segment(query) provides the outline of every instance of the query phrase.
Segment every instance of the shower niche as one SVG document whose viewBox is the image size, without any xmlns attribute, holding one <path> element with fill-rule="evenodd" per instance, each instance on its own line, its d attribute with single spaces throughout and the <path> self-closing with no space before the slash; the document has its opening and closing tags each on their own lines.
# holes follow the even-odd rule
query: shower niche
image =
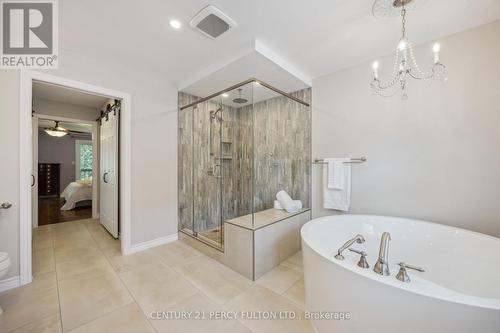
<svg viewBox="0 0 500 333">
<path fill-rule="evenodd" d="M 250 79 L 207 97 L 197 96 L 184 92 L 179 92 L 178 133 L 178 154 L 179 238 L 251 279 L 255 279 L 300 249 L 300 228 L 310 217 L 311 137 L 310 88 L 288 94 L 257 79 Z M 275 208 L 276 193 L 283 189 L 295 200 L 301 200 L 302 208 L 291 213 Z"/>
</svg>

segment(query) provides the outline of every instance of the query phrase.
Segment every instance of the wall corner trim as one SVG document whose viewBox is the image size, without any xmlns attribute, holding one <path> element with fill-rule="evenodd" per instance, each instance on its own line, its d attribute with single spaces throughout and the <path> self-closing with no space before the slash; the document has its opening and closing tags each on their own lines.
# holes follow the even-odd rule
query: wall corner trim
<svg viewBox="0 0 500 333">
<path fill-rule="evenodd" d="M 20 286 L 20 276 L 15 276 L 0 281 L 0 292 L 6 291 Z"/>
<path fill-rule="evenodd" d="M 173 234 L 162 237 L 147 241 L 136 244 L 132 244 L 129 249 L 125 255 L 127 255 L 139 252 L 155 247 L 169 243 L 178 240 L 178 233 L 174 233 L 176 234 Z"/>
</svg>

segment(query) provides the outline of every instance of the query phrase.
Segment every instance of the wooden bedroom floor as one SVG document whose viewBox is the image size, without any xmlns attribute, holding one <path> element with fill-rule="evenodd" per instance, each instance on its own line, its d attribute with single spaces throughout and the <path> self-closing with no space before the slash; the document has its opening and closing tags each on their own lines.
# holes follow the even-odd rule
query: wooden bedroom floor
<svg viewBox="0 0 500 333">
<path fill-rule="evenodd" d="M 42 198 L 38 200 L 38 226 L 44 225 L 65 222 L 77 220 L 88 219 L 92 217 L 92 207 L 78 207 L 72 210 L 66 211 L 59 210 L 64 204 L 64 199 L 60 198 Z"/>
</svg>

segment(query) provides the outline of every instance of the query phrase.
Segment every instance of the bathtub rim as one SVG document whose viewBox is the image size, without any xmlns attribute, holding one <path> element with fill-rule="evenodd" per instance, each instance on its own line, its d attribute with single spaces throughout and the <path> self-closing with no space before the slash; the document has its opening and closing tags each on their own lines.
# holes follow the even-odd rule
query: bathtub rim
<svg viewBox="0 0 500 333">
<path fill-rule="evenodd" d="M 368 269 L 363 269 L 346 261 L 335 260 L 333 255 L 330 257 L 323 254 L 316 249 L 310 240 L 304 234 L 318 222 L 326 220 L 331 220 L 343 218 L 380 218 L 404 220 L 410 222 L 415 222 L 425 224 L 433 225 L 440 228 L 446 228 L 483 237 L 489 238 L 500 243 L 500 239 L 492 236 L 469 230 L 437 223 L 421 220 L 402 217 L 378 215 L 356 214 L 339 214 L 319 217 L 307 222 L 301 229 L 300 233 L 302 242 L 318 255 L 324 259 L 344 269 L 368 279 L 378 282 L 391 287 L 401 289 L 408 292 L 423 296 L 463 305 L 478 307 L 491 310 L 500 310 L 500 299 L 475 296 L 458 292 L 427 280 L 413 274 L 411 283 L 403 283 L 397 280 L 392 272 L 390 276 L 381 276 L 373 272 L 372 268 Z M 428 288 L 436 288 L 433 290 L 423 290 L 415 288 L 422 285 Z M 392 264 L 391 271 L 393 272 L 396 265 Z M 437 291 L 441 293 L 434 293 Z"/>
</svg>

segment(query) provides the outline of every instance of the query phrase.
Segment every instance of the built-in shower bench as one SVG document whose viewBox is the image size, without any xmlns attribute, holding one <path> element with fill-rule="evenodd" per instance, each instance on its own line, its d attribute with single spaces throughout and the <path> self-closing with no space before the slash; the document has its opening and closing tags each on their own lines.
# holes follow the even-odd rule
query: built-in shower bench
<svg viewBox="0 0 500 333">
<path fill-rule="evenodd" d="M 269 225 L 305 212 L 309 211 L 309 209 L 302 209 L 298 211 L 293 213 L 289 213 L 284 210 L 271 208 L 257 212 L 253 214 L 249 214 L 232 219 L 226 220 L 225 223 L 228 223 L 245 228 L 253 230 L 256 230 Z"/>
<path fill-rule="evenodd" d="M 222 250 L 212 247 L 180 232 L 180 239 L 252 280 L 257 279 L 300 250 L 301 246 L 300 229 L 310 218 L 310 209 L 303 209 L 295 213 L 288 213 L 282 210 L 268 209 L 253 214 L 253 224 L 251 214 L 228 220 L 224 224 L 224 249 Z"/>
</svg>

